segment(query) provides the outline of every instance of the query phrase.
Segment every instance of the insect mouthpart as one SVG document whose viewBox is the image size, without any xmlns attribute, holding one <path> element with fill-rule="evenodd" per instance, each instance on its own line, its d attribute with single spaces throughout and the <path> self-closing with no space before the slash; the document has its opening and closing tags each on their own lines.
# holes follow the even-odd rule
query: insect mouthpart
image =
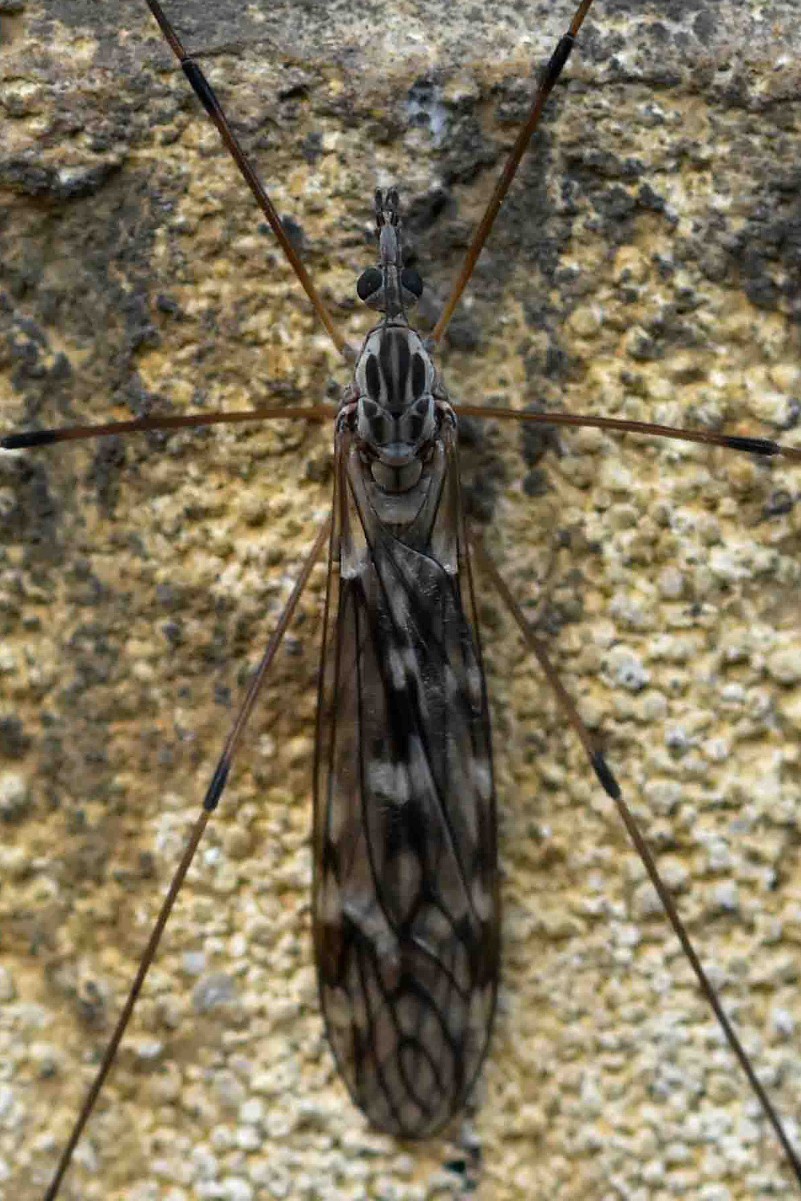
<svg viewBox="0 0 801 1201">
<path fill-rule="evenodd" d="M 414 306 L 422 295 L 424 285 L 422 278 L 416 269 L 403 266 L 403 256 L 398 189 L 389 189 L 385 196 L 379 188 L 375 195 L 375 211 L 380 257 L 379 265 L 365 269 L 357 280 L 357 293 L 360 299 L 370 307 L 395 318 L 403 316 L 406 310 Z"/>
</svg>

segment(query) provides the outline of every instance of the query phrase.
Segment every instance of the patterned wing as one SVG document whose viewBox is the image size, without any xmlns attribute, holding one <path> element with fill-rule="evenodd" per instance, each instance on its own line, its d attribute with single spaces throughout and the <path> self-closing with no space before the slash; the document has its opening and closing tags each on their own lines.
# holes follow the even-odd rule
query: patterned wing
<svg viewBox="0 0 801 1201">
<path fill-rule="evenodd" d="M 321 1002 L 332 1048 L 352 1095 L 374 1126 L 408 1138 L 431 1135 L 462 1107 L 485 1054 L 494 1009 L 498 970 L 498 889 L 489 718 L 477 636 L 462 604 L 464 549 L 459 524 L 455 461 L 442 447 L 424 483 L 425 496 L 416 520 L 388 523 L 371 490 L 369 475 L 354 452 L 341 454 L 332 562 L 340 567 L 330 578 L 321 687 L 315 805 L 315 937 Z"/>
</svg>

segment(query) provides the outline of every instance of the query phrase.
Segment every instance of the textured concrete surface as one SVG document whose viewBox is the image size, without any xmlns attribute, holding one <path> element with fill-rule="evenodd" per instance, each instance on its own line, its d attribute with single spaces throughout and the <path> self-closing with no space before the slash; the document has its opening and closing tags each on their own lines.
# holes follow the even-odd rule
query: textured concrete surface
<svg viewBox="0 0 801 1201">
<path fill-rule="evenodd" d="M 330 431 L 276 426 L 145 437 L 0 457 L 0 1197 L 39 1199 L 123 996 L 242 688 L 328 504 Z M 576 432 L 543 441 L 488 424 L 465 430 L 469 502 L 520 598 L 533 612 L 550 565 L 551 595 L 539 610 L 557 662 L 648 832 L 697 944 L 798 1145 L 801 1107 L 801 470 L 712 451 Z M 770 0 L 599 0 L 443 352 L 447 378 L 457 399 L 555 407 L 749 432 L 801 444 L 801 82 L 797 4 Z M 66 0 L 43 5 L 0 2 L 0 406 L 3 428 L 334 396 L 346 377 L 143 8 Z M 484 1200 L 745 1199 L 797 1196 L 776 1146 L 698 993 L 615 817 L 498 604 L 481 589 L 496 739 L 505 899 L 505 970 L 498 1027 L 467 1131 Z M 309 937 L 309 832 L 316 661 L 324 571 L 319 568 L 178 909 L 113 1075 L 62 1196 L 110 1199 L 449 1198 L 465 1191 L 461 1136 L 403 1147 L 369 1132 L 336 1078 L 317 1010 Z M 523 111 L 533 74 L 570 16 L 567 3 L 226 4 L 171 3 L 189 45 L 208 49 L 207 68 L 334 310 L 354 341 L 368 325 L 354 298 L 355 276 L 369 262 L 372 188 L 398 181 L 408 207 L 411 250 L 430 287 L 423 319 L 434 317 Z"/>
</svg>

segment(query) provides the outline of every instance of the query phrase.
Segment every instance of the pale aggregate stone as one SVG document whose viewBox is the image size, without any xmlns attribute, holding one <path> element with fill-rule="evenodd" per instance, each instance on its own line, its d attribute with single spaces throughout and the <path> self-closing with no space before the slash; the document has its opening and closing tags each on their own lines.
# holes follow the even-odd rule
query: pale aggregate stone
<svg viewBox="0 0 801 1201">
<path fill-rule="evenodd" d="M 4 772 L 0 777 L 0 820 L 8 822 L 17 820 L 23 817 L 32 800 L 26 780 L 20 773 L 12 772 Z"/>
</svg>

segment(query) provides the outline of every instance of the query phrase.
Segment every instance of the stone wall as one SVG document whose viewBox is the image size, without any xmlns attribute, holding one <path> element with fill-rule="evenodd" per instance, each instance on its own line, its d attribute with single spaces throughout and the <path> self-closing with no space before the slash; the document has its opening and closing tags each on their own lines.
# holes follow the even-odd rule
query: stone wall
<svg viewBox="0 0 801 1201">
<path fill-rule="evenodd" d="M 325 571 L 318 568 L 172 922 L 111 1081 L 83 1142 L 63 1197 L 147 1199 L 447 1198 L 465 1191 L 460 1139 L 473 1147 L 480 1197 L 494 1201 L 789 1197 L 792 1187 L 777 1147 L 712 1021 L 611 807 L 498 602 L 478 580 L 494 719 L 503 865 L 505 969 L 496 1034 L 465 1134 L 403 1148 L 367 1130 L 336 1077 L 317 1007 L 309 931 L 309 836 L 316 672 Z M 280 424 L 128 438 L 0 457 L 0 1196 L 39 1199 L 117 1011 L 240 696 L 329 503 L 331 430 Z M 695 447 L 574 431 L 537 439 L 491 421 L 463 424 L 467 502 L 525 609 L 537 617 L 562 675 L 642 820 L 704 960 L 797 1141 L 801 1106 L 801 633 L 801 468 Z M 801 441 L 801 101 L 797 4 L 773 0 L 598 0 L 442 351 L 443 370 L 456 400 L 583 411 Z M 0 411 L 4 428 L 337 398 L 345 372 L 142 5 L 0 3 Z M 205 66 L 338 321 L 356 343 L 370 324 L 355 298 L 355 278 L 372 260 L 372 189 L 397 182 L 406 206 L 409 252 L 428 283 L 420 324 L 431 326 L 526 107 L 535 74 L 570 17 L 567 3 L 335 3 L 216 5 L 167 0 L 166 7 Z"/>
</svg>

